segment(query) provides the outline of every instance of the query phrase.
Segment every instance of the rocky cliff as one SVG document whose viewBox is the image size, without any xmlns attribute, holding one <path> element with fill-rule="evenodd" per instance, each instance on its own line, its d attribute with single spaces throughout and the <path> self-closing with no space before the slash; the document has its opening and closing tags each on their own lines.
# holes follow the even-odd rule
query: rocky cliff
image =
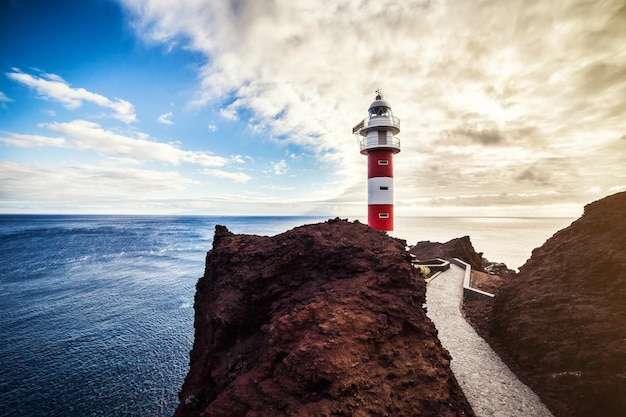
<svg viewBox="0 0 626 417">
<path fill-rule="evenodd" d="M 205 274 L 198 282 L 195 300 L 195 339 L 190 358 L 190 369 L 183 386 L 176 416 L 473 416 L 472 412 L 449 367 L 450 356 L 437 339 L 437 332 L 422 308 L 425 298 L 425 283 L 416 276 L 403 243 L 361 224 L 337 221 L 303 226 L 273 237 L 233 235 L 223 226 L 217 226 L 212 250 L 207 254 Z"/>
<path fill-rule="evenodd" d="M 626 404 L 626 193 L 619 193 L 586 206 L 583 216 L 568 227 L 558 232 L 541 247 L 534 250 L 531 257 L 516 276 L 506 282 L 496 298 L 490 321 L 490 334 L 502 348 L 501 353 L 509 359 L 511 365 L 540 396 L 556 417 L 587 416 L 615 417 L 625 415 Z"/>
</svg>

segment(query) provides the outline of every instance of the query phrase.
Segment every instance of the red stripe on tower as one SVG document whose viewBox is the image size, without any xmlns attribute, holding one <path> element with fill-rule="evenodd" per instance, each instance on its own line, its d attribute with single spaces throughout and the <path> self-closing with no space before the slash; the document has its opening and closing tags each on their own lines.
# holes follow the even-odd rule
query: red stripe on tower
<svg viewBox="0 0 626 417">
<path fill-rule="evenodd" d="M 369 106 L 369 116 L 362 121 L 353 128 L 353 133 L 357 135 L 361 154 L 368 155 L 368 225 L 373 228 L 384 231 L 392 231 L 394 223 L 393 155 L 400 152 L 400 141 L 396 136 L 400 131 L 400 120 L 393 116 L 390 105 L 378 90 L 377 95 L 374 102 Z"/>
</svg>

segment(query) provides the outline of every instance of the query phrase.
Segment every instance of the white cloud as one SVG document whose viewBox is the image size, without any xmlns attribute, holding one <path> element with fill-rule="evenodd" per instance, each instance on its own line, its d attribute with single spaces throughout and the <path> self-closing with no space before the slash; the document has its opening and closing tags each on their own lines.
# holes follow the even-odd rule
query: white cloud
<svg viewBox="0 0 626 417">
<path fill-rule="evenodd" d="M 0 108 L 4 109 L 8 109 L 8 107 L 7 103 L 14 101 L 8 97 L 1 91 L 0 92 Z"/>
<path fill-rule="evenodd" d="M 33 135 L 12 133 L 7 137 L 0 137 L 0 142 L 10 146 L 14 146 L 26 148 L 51 146 L 54 147 L 64 147 L 68 145 L 64 138 L 60 137 L 55 138 L 38 135 Z"/>
<path fill-rule="evenodd" d="M 184 162 L 196 164 L 207 167 L 216 166 L 224 166 L 230 162 L 227 158 L 214 155 L 208 152 L 186 151 L 165 143 L 150 141 L 145 134 L 138 134 L 136 138 L 127 136 L 104 129 L 98 124 L 82 120 L 77 120 L 72 122 L 43 124 L 41 126 L 72 140 L 71 147 L 83 150 L 89 150 L 138 159 L 160 161 L 174 165 L 178 165 Z"/>
<path fill-rule="evenodd" d="M 215 169 L 204 169 L 201 173 L 208 175 L 233 181 L 237 183 L 246 183 L 252 179 L 250 175 L 240 172 L 229 172 L 221 170 Z"/>
<path fill-rule="evenodd" d="M 616 186 L 610 187 L 609 190 L 610 193 L 614 193 L 626 191 L 626 185 L 618 185 Z"/>
<path fill-rule="evenodd" d="M 211 132 L 215 132 L 219 129 L 217 127 L 214 123 L 210 123 L 207 127 L 207 129 Z"/>
<path fill-rule="evenodd" d="M 173 125 L 173 121 L 171 119 L 173 115 L 173 113 L 172 112 L 168 112 L 161 115 L 157 118 L 157 121 L 163 124 L 169 125 Z"/>
<path fill-rule="evenodd" d="M 9 78 L 33 89 L 43 98 L 60 102 L 67 108 L 72 110 L 78 108 L 86 101 L 114 111 L 114 113 L 110 116 L 125 123 L 131 123 L 137 121 L 135 113 L 134 106 L 129 102 L 125 100 L 116 98 L 110 99 L 102 95 L 91 92 L 83 88 L 73 88 L 64 80 L 60 76 L 53 74 L 43 74 L 39 77 L 28 74 L 14 68 L 12 72 L 6 73 Z"/>
<path fill-rule="evenodd" d="M 288 169 L 287 166 L 286 162 L 284 159 L 277 162 L 273 162 L 271 163 L 273 170 L 273 172 L 277 175 L 282 175 L 286 173 Z"/>
<path fill-rule="evenodd" d="M 264 188 L 275 191 L 290 191 L 294 190 L 294 187 L 292 186 L 283 186 L 270 184 L 263 187 Z"/>
<path fill-rule="evenodd" d="M 228 120 L 235 121 L 239 120 L 239 118 L 235 109 L 229 108 L 221 108 L 219 112 L 220 116 Z"/>
<path fill-rule="evenodd" d="M 153 195 L 166 195 L 173 192 L 180 191 L 196 183 L 175 172 L 147 170 L 109 165 L 74 164 L 64 165 L 31 164 L 14 162 L 0 161 L 0 199 L 41 202 L 43 204 L 49 204 L 57 201 L 82 202 L 90 200 L 94 202 L 113 201 L 123 198 L 134 198 L 138 195 L 146 196 Z"/>
</svg>

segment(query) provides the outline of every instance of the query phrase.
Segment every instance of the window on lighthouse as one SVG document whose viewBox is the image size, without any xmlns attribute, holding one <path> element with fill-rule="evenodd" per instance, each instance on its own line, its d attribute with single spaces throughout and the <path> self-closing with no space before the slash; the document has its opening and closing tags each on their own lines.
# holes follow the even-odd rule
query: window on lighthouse
<svg viewBox="0 0 626 417">
<path fill-rule="evenodd" d="M 379 213 L 379 218 L 384 219 L 385 219 L 389 218 L 389 213 Z"/>
<path fill-rule="evenodd" d="M 378 165 L 389 165 L 389 161 L 387 160 L 378 160 Z"/>
</svg>

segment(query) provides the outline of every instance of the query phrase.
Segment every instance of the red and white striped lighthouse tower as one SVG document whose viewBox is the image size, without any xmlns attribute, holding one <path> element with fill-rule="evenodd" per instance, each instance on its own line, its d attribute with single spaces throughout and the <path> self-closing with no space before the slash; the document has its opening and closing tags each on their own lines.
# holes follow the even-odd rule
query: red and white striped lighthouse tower
<svg viewBox="0 0 626 417">
<path fill-rule="evenodd" d="M 400 132 L 400 120 L 393 116 L 389 103 L 384 99 L 380 91 L 376 91 L 377 94 L 368 111 L 370 115 L 354 127 L 353 132 L 357 137 L 360 147 L 360 153 L 368 156 L 368 225 L 373 228 L 384 231 L 392 231 L 394 223 L 393 157 L 393 155 L 400 152 L 400 139 L 394 136 Z"/>
</svg>

